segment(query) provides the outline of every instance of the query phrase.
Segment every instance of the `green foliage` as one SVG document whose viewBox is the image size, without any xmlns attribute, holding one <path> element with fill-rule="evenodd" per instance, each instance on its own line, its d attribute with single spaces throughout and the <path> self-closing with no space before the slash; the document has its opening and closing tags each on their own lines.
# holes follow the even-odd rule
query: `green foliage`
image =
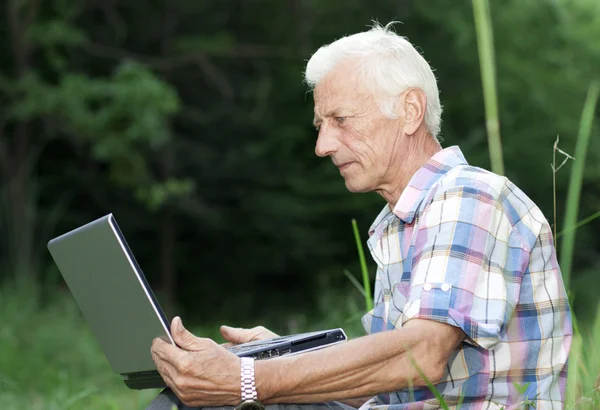
<svg viewBox="0 0 600 410">
<path fill-rule="evenodd" d="M 576 161 L 570 179 L 565 220 L 565 229 L 567 232 L 564 236 L 562 244 L 560 259 L 560 264 L 566 288 L 568 289 L 569 285 L 574 254 L 575 238 L 575 232 L 574 228 L 577 222 L 581 190 L 589 139 L 591 134 L 596 105 L 600 91 L 600 82 L 594 81 L 590 86 L 581 119 L 575 154 Z"/>
<path fill-rule="evenodd" d="M 599 345 L 600 341 L 600 304 L 598 304 L 593 322 L 588 326 L 575 326 L 576 331 L 574 336 L 569 359 L 569 364 L 567 385 L 566 408 L 588 410 L 597 409 L 600 405 L 600 354 L 595 347 Z"/>
<path fill-rule="evenodd" d="M 394 18 L 402 21 L 395 29 L 416 44 L 436 71 L 444 107 L 443 144 L 459 145 L 472 165 L 490 167 L 472 3 L 441 0 L 433 2 L 382 0 L 377 2 L 283 1 L 187 1 L 152 3 L 136 0 L 94 1 L 48 0 L 36 12 L 31 1 L 8 0 L 19 7 L 19 23 L 0 31 L 0 150 L 3 238 L 0 242 L 0 262 L 17 258 L 27 267 L 33 259 L 40 260 L 30 272 L 51 284 L 61 278 L 47 256 L 45 241 L 105 213 L 114 212 L 148 278 L 159 295 L 170 278 L 177 311 L 199 321 L 209 312 L 217 319 L 250 324 L 269 319 L 287 329 L 315 324 L 351 323 L 358 335 L 363 305 L 340 272 L 361 270 L 347 223 L 352 218 L 367 227 L 384 204 L 378 196 L 348 194 L 337 170 L 326 160 L 315 158 L 312 103 L 301 78 L 306 59 L 323 43 L 366 28 L 372 18 L 385 23 Z M 506 174 L 550 216 L 552 212 L 552 177 L 547 170 L 554 137 L 559 134 L 564 151 L 574 152 L 581 103 L 600 60 L 600 39 L 599 4 L 596 0 L 506 1 L 492 7 L 498 102 Z M 588 320 L 599 300 L 595 292 L 600 246 L 598 218 L 578 229 L 572 280 L 578 314 Z M 600 210 L 600 142 L 598 127 L 592 129 L 583 177 L 580 215 L 592 215 Z M 569 172 L 560 172 L 556 180 L 559 215 L 564 211 Z M 19 164 L 30 164 L 26 181 L 17 187 Z M 25 237 L 35 256 L 12 251 L 26 248 L 17 238 Z M 14 222 L 21 208 L 31 217 Z M 3 277 L 18 275 L 12 268 L 0 272 Z M 0 17 L 9 22 L 8 6 L 0 11 Z M 23 28 L 15 37 L 10 27 Z"/>
<path fill-rule="evenodd" d="M 142 185 L 136 188 L 136 196 L 139 200 L 147 205 L 150 210 L 157 210 L 171 198 L 181 197 L 187 195 L 193 191 L 195 184 L 190 178 L 182 179 L 173 179 L 171 178 L 159 184 L 155 183 L 147 186 Z"/>
<path fill-rule="evenodd" d="M 46 48 L 56 48 L 62 46 L 71 48 L 83 45 L 88 40 L 84 32 L 78 29 L 66 21 L 59 18 L 54 18 L 32 27 L 29 32 L 29 40 Z"/>
<path fill-rule="evenodd" d="M 236 41 L 234 36 L 229 32 L 221 32 L 219 33 L 214 33 L 210 36 L 200 36 L 180 37 L 176 43 L 176 49 L 183 52 L 221 53 L 233 50 Z"/>
<path fill-rule="evenodd" d="M 56 86 L 44 82 L 36 72 L 29 72 L 8 90 L 15 98 L 7 110 L 6 120 L 30 121 L 40 117 L 51 117 L 57 124 L 55 133 L 65 133 L 71 137 L 91 141 L 93 145 L 93 156 L 101 161 L 124 156 L 131 152 L 137 143 L 141 142 L 157 147 L 166 142 L 168 135 L 165 118 L 176 111 L 179 103 L 175 91 L 160 80 L 146 68 L 134 62 L 125 62 L 118 66 L 111 79 L 94 78 L 76 73 L 65 75 Z"/>
<path fill-rule="evenodd" d="M 367 226 L 383 204 L 377 196 L 348 194 L 334 166 L 313 157 L 315 132 L 311 129 L 312 105 L 300 78 L 306 58 L 320 45 L 346 33 L 364 30 L 372 17 L 386 23 L 393 16 L 404 22 L 395 28 L 419 46 L 438 74 L 445 111 L 443 133 L 447 145 L 458 143 L 472 164 L 487 167 L 489 159 L 480 87 L 476 35 L 471 4 L 439 0 L 433 8 L 417 1 L 400 7 L 396 1 L 385 0 L 376 4 L 321 2 L 265 2 L 260 5 L 233 7 L 231 2 L 171 2 L 167 7 L 119 1 L 106 5 L 53 0 L 47 3 L 30 29 L 28 38 L 38 50 L 24 78 L 11 78 L 12 71 L 4 71 L 3 104 L 11 129 L 18 123 L 33 123 L 36 129 L 32 144 L 35 173 L 45 176 L 39 184 L 40 216 L 48 211 L 48 203 L 56 202 L 58 187 L 68 186 L 76 200 L 53 233 L 60 233 L 109 210 L 126 222 L 124 229 L 152 283 L 164 273 L 158 243 L 164 243 L 159 228 L 165 210 L 172 213 L 177 229 L 173 241 L 177 241 L 176 282 L 187 285 L 175 296 L 189 310 L 220 307 L 226 316 L 233 314 L 211 289 L 226 287 L 238 298 L 255 283 L 267 283 L 271 307 L 249 297 L 243 312 L 264 314 L 290 298 L 290 282 L 301 276 L 303 280 L 292 287 L 294 309 L 314 305 L 305 297 L 323 273 L 335 277 L 345 268 L 355 272 L 362 268 L 354 260 L 353 243 L 345 236 L 347 221 L 356 216 L 361 226 Z M 559 132 L 566 151 L 573 152 L 575 117 L 598 49 L 583 34 L 596 32 L 595 17 L 585 17 L 588 0 L 572 0 L 534 6 L 513 0 L 490 11 L 496 31 L 498 109 L 502 112 L 503 148 L 509 176 L 549 214 L 551 180 L 547 171 L 547 155 L 538 155 Z M 598 201 L 592 196 L 582 203 L 581 215 L 596 213 Z M 584 185 L 597 191 L 594 167 L 586 166 Z M 198 285 L 197 259 L 210 275 L 208 286 Z M 557 181 L 557 197 L 563 198 L 567 180 L 565 172 Z M 591 138 L 588 164 L 598 161 L 595 138 Z M 244 261 L 243 276 L 235 280 L 226 279 L 230 272 L 238 272 L 240 260 Z M 58 69 L 50 63 L 50 50 L 65 62 Z M 591 266 L 594 257 L 579 257 L 574 263 Z M 592 234 L 594 223 L 581 230 L 582 241 Z M 14 52 L 7 46 L 3 58 L 13 62 Z M 272 16 L 295 16 L 293 21 Z"/>
<path fill-rule="evenodd" d="M 41 288 L 27 282 L 6 286 L 0 292 L 0 399 L 3 410 L 23 409 L 58 410 L 86 408 L 95 409 L 144 409 L 157 391 L 131 391 L 124 386 L 119 376 L 113 373 L 69 294 L 50 294 L 51 299 L 42 305 L 36 302 Z"/>
</svg>

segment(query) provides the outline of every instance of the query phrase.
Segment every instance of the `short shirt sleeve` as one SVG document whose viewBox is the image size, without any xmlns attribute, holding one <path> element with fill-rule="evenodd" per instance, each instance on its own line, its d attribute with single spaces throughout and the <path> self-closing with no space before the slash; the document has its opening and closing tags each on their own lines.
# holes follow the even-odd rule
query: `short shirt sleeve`
<svg viewBox="0 0 600 410">
<path fill-rule="evenodd" d="M 402 323 L 415 318 L 434 320 L 461 328 L 467 336 L 467 342 L 489 349 L 501 340 L 504 328 L 511 316 L 519 296 L 521 278 L 528 263 L 529 253 L 518 233 L 511 226 L 498 198 L 484 190 L 468 187 L 456 187 L 436 194 L 417 223 L 413 248 L 410 291 L 401 316 Z"/>
</svg>

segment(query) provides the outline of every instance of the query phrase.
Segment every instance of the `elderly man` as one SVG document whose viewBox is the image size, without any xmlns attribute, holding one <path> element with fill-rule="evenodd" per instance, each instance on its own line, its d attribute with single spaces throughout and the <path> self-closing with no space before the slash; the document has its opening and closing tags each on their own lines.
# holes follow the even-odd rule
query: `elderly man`
<svg viewBox="0 0 600 410">
<path fill-rule="evenodd" d="M 369 249 L 378 266 L 375 290 L 376 307 L 362 318 L 368 336 L 302 355 L 255 362 L 253 382 L 257 396 L 241 405 L 242 409 L 273 407 L 301 408 L 305 407 L 422 409 L 439 408 L 442 403 L 426 385 L 429 379 L 450 407 L 465 409 L 494 409 L 532 405 L 537 409 L 563 408 L 568 357 L 572 334 L 570 311 L 554 248 L 550 227 L 539 208 L 508 179 L 467 164 L 458 146 L 442 149 L 436 138 L 440 130 L 441 110 L 435 78 L 429 65 L 407 40 L 378 25 L 369 31 L 352 35 L 320 48 L 306 65 L 306 81 L 314 90 L 314 123 L 318 131 L 316 155 L 331 158 L 351 192 L 377 192 L 388 202 L 370 229 Z M 169 388 L 149 408 L 170 408 L 171 403 L 199 406 L 240 406 L 240 359 L 210 340 L 194 337 L 176 317 L 171 330 L 179 348 L 156 339 L 151 349 L 158 368 Z M 247 329 L 222 328 L 223 337 L 235 344 L 274 336 L 264 328 Z"/>
</svg>

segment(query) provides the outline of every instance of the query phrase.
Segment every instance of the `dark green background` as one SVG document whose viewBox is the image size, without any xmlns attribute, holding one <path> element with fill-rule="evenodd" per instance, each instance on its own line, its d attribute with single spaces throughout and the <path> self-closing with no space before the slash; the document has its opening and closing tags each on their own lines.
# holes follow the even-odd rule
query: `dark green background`
<svg viewBox="0 0 600 410">
<path fill-rule="evenodd" d="M 361 306 L 360 296 L 342 272 L 347 268 L 358 278 L 359 268 L 350 221 L 356 217 L 365 241 L 367 228 L 385 203 L 374 194 L 349 194 L 331 161 L 314 156 L 316 133 L 312 126 L 312 97 L 303 83 L 302 72 L 307 59 L 320 45 L 367 28 L 373 18 L 384 23 L 397 19 L 396 31 L 414 43 L 436 71 L 444 109 L 442 132 L 444 146 L 459 145 L 472 165 L 490 167 L 471 1 L 332 0 L 126 0 L 4 0 L 0 14 L 0 280 L 26 279 L 44 284 L 41 296 L 64 287 L 44 245 L 50 238 L 113 211 L 151 285 L 170 314 L 179 314 L 197 323 L 223 321 L 244 325 L 262 321 L 292 331 L 298 320 L 315 320 L 340 311 L 340 322 Z M 600 65 L 600 26 L 584 1 L 506 1 L 491 1 L 495 38 L 502 140 L 507 175 L 535 201 L 553 224 L 552 155 L 557 134 L 562 149 L 573 154 L 582 105 L 591 79 L 597 78 Z M 596 311 L 600 261 L 599 218 L 578 230 L 573 275 L 574 307 L 583 320 Z M 595 126 L 588 153 L 579 219 L 600 210 L 600 140 Z M 571 167 L 570 162 L 557 173 L 558 231 L 562 225 L 566 190 Z"/>
</svg>

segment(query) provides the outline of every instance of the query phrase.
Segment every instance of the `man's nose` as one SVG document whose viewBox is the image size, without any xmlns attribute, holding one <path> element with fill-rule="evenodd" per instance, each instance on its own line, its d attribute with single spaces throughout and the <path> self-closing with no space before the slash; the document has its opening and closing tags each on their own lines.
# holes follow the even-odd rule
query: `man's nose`
<svg viewBox="0 0 600 410">
<path fill-rule="evenodd" d="M 335 128 L 329 126 L 324 122 L 321 126 L 316 144 L 315 151 L 316 155 L 320 157 L 325 157 L 329 156 L 333 154 L 337 151 L 339 145 L 338 132 Z"/>
</svg>

